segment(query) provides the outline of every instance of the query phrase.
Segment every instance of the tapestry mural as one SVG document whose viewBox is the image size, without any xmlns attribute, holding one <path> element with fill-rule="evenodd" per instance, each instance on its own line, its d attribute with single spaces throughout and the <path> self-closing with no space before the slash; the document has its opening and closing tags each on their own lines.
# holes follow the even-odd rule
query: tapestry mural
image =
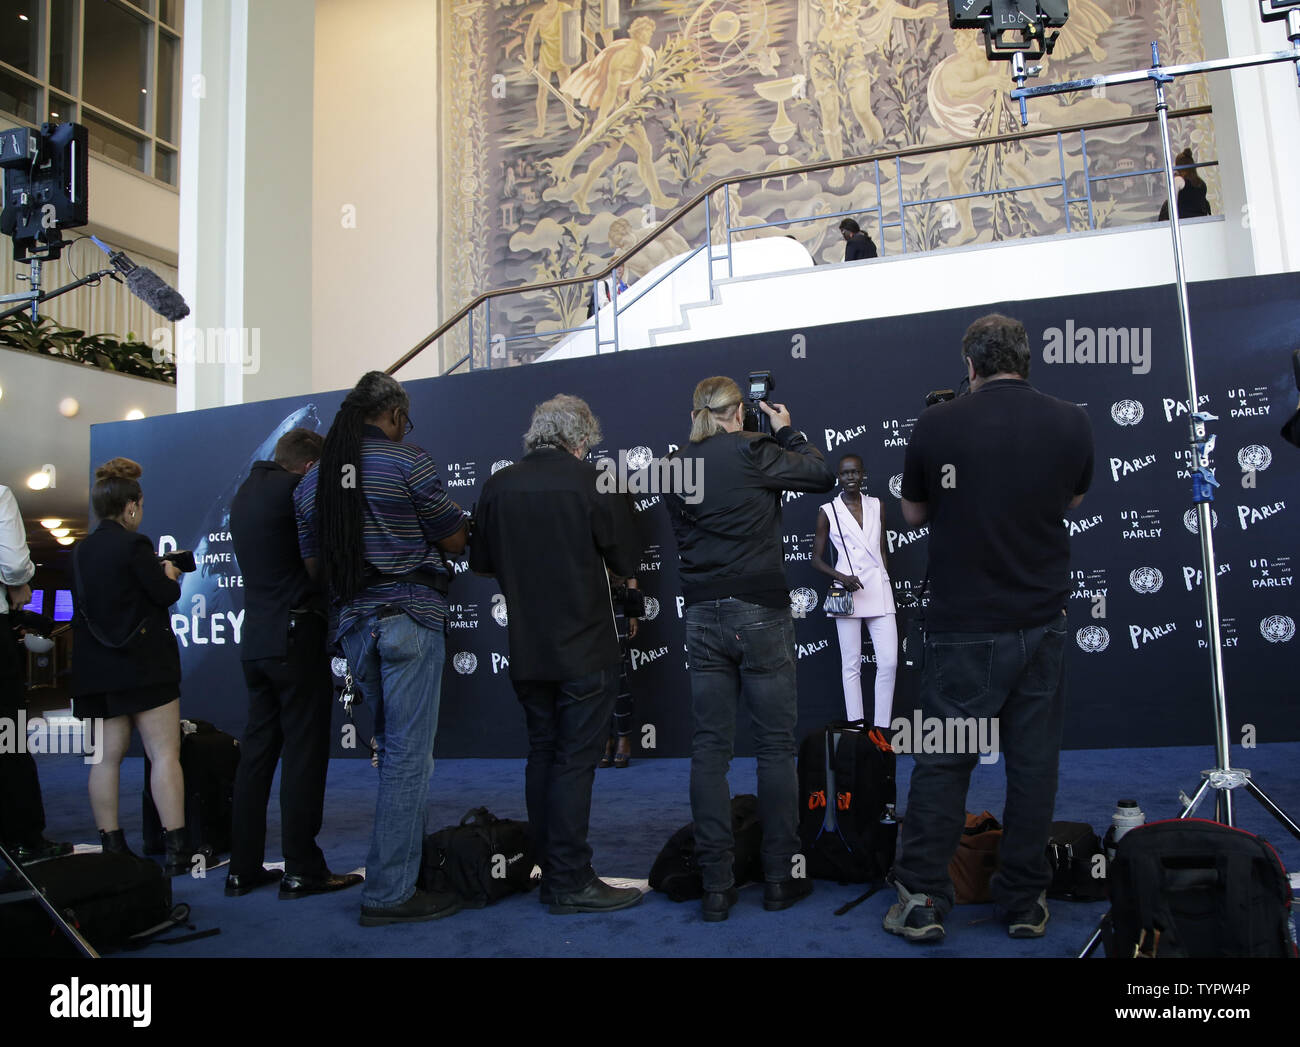
<svg viewBox="0 0 1300 1047">
<path fill-rule="evenodd" d="M 731 233 L 732 241 L 759 236 L 794 236 L 818 263 L 841 261 L 845 245 L 837 229 L 841 212 L 852 212 L 885 255 L 1152 221 L 1163 202 L 1163 178 L 1142 172 L 1160 165 L 1158 133 L 1153 125 L 1131 125 L 1079 133 L 908 157 L 811 175 L 788 175 L 793 165 L 988 137 L 1022 130 L 1008 63 L 987 61 L 979 33 L 948 29 L 947 4 L 917 0 L 457 0 L 444 4 L 444 236 L 441 273 L 447 306 L 454 309 L 484 290 L 594 273 L 717 179 L 760 172 L 768 177 L 715 193 L 711 202 L 712 242 L 725 242 L 730 227 L 779 224 Z M 1151 40 L 1158 41 L 1166 65 L 1204 58 L 1195 0 L 1071 0 L 1069 22 L 1036 84 L 1149 66 Z M 545 335 L 585 321 L 590 285 L 497 299 L 491 317 L 493 335 L 539 332 L 540 338 L 496 347 L 494 364 L 530 359 L 556 340 Z M 1155 101 L 1150 87 L 1134 85 L 1031 101 L 1029 131 L 1149 114 Z M 705 211 L 698 207 L 629 262 L 624 278 L 631 284 L 657 265 L 705 241 Z M 1209 116 L 1175 122 L 1175 149 L 1190 145 L 1198 162 L 1216 156 Z M 1181 78 L 1168 92 L 1174 108 L 1208 104 L 1204 77 Z M 475 355 L 483 363 L 485 316 L 479 311 Z M 1218 182 L 1211 167 L 1202 171 L 1218 214 Z M 1033 187 L 1002 195 L 959 197 L 1013 186 Z M 455 353 L 468 350 L 468 333 L 462 329 Z"/>
</svg>

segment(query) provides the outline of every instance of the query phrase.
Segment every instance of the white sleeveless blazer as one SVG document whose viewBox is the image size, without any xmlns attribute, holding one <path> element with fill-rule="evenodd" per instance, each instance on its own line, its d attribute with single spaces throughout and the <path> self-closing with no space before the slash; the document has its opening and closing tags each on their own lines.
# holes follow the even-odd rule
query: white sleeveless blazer
<svg viewBox="0 0 1300 1047">
<path fill-rule="evenodd" d="M 890 581 L 880 557 L 880 504 L 878 498 L 862 495 L 863 523 L 860 527 L 852 513 L 839 497 L 820 506 L 829 521 L 829 535 L 837 554 L 835 569 L 842 574 L 854 574 L 863 584 L 863 588 L 853 593 L 854 608 L 852 616 L 835 616 L 862 618 L 896 613 Z"/>
</svg>

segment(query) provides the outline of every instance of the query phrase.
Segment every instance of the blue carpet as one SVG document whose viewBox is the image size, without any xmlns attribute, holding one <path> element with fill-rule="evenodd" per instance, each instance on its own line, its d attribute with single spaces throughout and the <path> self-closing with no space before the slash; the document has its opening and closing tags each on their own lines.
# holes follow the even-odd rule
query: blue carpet
<svg viewBox="0 0 1300 1047">
<path fill-rule="evenodd" d="M 201 929 L 221 927 L 219 936 L 171 947 L 156 944 L 131 955 L 151 957 L 342 956 L 530 957 L 677 956 L 809 957 L 814 956 L 977 956 L 1060 957 L 1072 955 L 1087 939 L 1106 905 L 1052 901 L 1048 934 L 1044 939 L 1012 942 L 988 905 L 959 906 L 947 920 L 947 940 L 939 947 L 916 947 L 883 932 L 880 923 L 893 891 L 882 891 L 842 917 L 833 911 L 862 893 L 862 888 L 817 882 L 814 896 L 787 911 L 770 914 L 761 908 L 761 887 L 748 886 L 725 924 L 703 924 L 696 903 L 675 904 L 653 892 L 635 909 L 604 916 L 551 916 L 532 893 L 433 923 L 368 929 L 357 926 L 358 891 L 281 903 L 270 887 L 233 900 L 223 897 L 224 868 L 201 880 L 175 879 L 175 899 L 193 905 L 193 922 Z M 634 760 L 628 769 L 597 771 L 590 836 L 597 873 L 610 877 L 645 878 L 659 849 L 674 830 L 690 821 L 687 760 Z M 1117 798 L 1134 797 L 1152 820 L 1178 814 L 1178 791 L 1199 786 L 1199 772 L 1215 762 L 1211 747 L 1068 751 L 1063 753 L 1056 819 L 1088 822 L 1103 833 Z M 471 807 L 485 805 L 500 817 L 525 818 L 522 760 L 439 760 L 433 775 L 428 823 L 431 830 L 456 822 Z M 334 760 L 330 767 L 324 828 L 319 839 L 334 871 L 351 871 L 365 862 L 375 794 L 375 771 L 363 760 Z M 97 843 L 85 789 L 86 769 L 76 757 L 43 757 L 39 763 L 51 838 Z M 1300 817 L 1300 742 L 1237 750 L 1233 759 L 1250 768 L 1264 790 L 1293 818 Z M 1300 845 L 1251 797 L 1238 795 L 1238 826 L 1267 836 L 1290 871 L 1300 868 Z M 127 759 L 122 768 L 123 826 L 133 847 L 139 846 L 143 760 Z M 1001 813 L 1006 784 L 1000 765 L 976 769 L 967 808 Z M 737 759 L 731 777 L 734 793 L 756 791 L 754 760 Z M 269 816 L 268 862 L 278 860 L 279 810 L 274 793 Z M 899 796 L 904 815 L 912 759 L 899 757 Z M 1197 813 L 1211 814 L 1210 800 Z"/>
</svg>

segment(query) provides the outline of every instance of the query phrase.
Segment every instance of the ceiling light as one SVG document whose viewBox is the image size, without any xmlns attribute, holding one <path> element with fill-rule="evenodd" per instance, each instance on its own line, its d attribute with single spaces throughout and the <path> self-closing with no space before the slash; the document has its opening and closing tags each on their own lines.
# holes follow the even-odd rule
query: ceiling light
<svg viewBox="0 0 1300 1047">
<path fill-rule="evenodd" d="M 51 535 L 56 538 L 64 538 L 70 534 L 71 529 L 67 527 L 58 527 L 50 530 Z"/>
<path fill-rule="evenodd" d="M 18 16 L 19 20 L 26 22 L 29 20 L 28 16 L 25 14 L 19 14 Z"/>
<path fill-rule="evenodd" d="M 137 408 L 134 408 L 129 410 L 125 416 L 126 420 L 139 420 L 144 418 L 145 416 L 143 411 Z"/>
<path fill-rule="evenodd" d="M 73 544 L 76 539 L 70 536 L 68 537 L 63 537 L 58 539 L 58 543 L 62 546 L 69 546 Z"/>
<path fill-rule="evenodd" d="M 40 471 L 28 476 L 26 483 L 31 490 L 38 491 L 53 488 L 55 484 L 55 467 L 48 464 L 41 467 Z"/>
<path fill-rule="evenodd" d="M 59 410 L 60 414 L 67 418 L 73 418 L 79 413 L 80 407 L 79 403 L 74 397 L 66 397 L 59 402 Z"/>
<path fill-rule="evenodd" d="M 52 530 L 63 526 L 63 522 L 61 519 L 53 518 L 45 518 L 40 520 L 40 525 L 47 529 Z"/>
</svg>

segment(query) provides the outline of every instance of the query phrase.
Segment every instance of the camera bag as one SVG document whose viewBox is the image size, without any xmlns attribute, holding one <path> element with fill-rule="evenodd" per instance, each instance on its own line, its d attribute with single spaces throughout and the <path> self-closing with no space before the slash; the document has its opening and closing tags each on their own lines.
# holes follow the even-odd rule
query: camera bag
<svg viewBox="0 0 1300 1047">
<path fill-rule="evenodd" d="M 896 804 L 895 753 L 881 751 L 868 735 L 870 727 L 864 720 L 835 722 L 805 738 L 800 746 L 797 769 L 800 794 L 799 834 L 809 877 L 847 883 L 880 881 L 893 863 L 898 824 L 887 816 L 886 805 Z"/>
<path fill-rule="evenodd" d="M 23 866 L 26 874 L 56 910 L 99 952 L 135 945 L 132 938 L 148 940 L 188 919 L 189 906 L 172 906 L 172 883 L 157 863 L 130 854 L 108 853 L 80 853 Z M 0 955 L 15 958 L 68 956 L 73 948 L 36 900 L 7 904 L 1 918 L 6 932 L 0 935 Z M 16 873 L 0 881 L 0 893 L 27 889 Z"/>
<path fill-rule="evenodd" d="M 425 837 L 419 883 L 424 891 L 455 892 L 467 908 L 483 908 L 511 894 L 529 891 L 531 884 L 531 873 L 536 862 L 529 822 L 498 819 L 485 806 L 468 811 L 458 824 Z"/>
<path fill-rule="evenodd" d="M 1052 868 L 1052 881 L 1047 890 L 1048 897 L 1061 900 L 1090 901 L 1104 900 L 1107 896 L 1103 843 L 1090 824 L 1058 821 L 1051 824 L 1047 855 Z"/>
<path fill-rule="evenodd" d="M 183 720 L 180 758 L 185 790 L 185 816 L 193 847 L 210 846 L 214 855 L 230 853 L 232 840 L 234 782 L 240 754 L 237 740 L 208 722 L 200 720 Z M 151 764 L 146 756 L 142 808 L 144 854 L 164 854 L 163 827 L 160 821 L 151 791 Z"/>
<path fill-rule="evenodd" d="M 680 902 L 699 899 L 704 894 L 702 872 L 697 860 L 694 822 L 676 831 L 669 839 L 655 860 L 649 875 L 649 886 L 668 895 L 673 902 Z M 738 887 L 750 882 L 761 882 L 763 878 L 761 859 L 762 827 L 759 818 L 757 796 L 743 793 L 731 799 L 731 812 L 734 841 L 734 885 Z"/>
<path fill-rule="evenodd" d="M 1265 840 L 1243 830 L 1202 819 L 1170 819 L 1133 828 L 1120 839 L 1108 878 L 1113 908 L 1103 924 L 1103 939 L 1108 957 L 1172 958 L 1245 957 L 1298 957 L 1292 910 L 1292 892 L 1286 873 L 1275 851 Z"/>
</svg>

